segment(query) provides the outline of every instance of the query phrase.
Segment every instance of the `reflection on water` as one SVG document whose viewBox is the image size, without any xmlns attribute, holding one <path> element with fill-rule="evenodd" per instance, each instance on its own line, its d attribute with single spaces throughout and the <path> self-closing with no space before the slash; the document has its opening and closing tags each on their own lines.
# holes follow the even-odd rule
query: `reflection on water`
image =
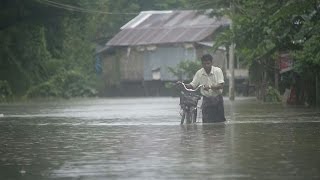
<svg viewBox="0 0 320 180">
<path fill-rule="evenodd" d="M 319 112 L 313 109 L 295 108 L 285 108 L 280 105 L 273 105 L 259 104 L 253 99 L 241 99 L 231 103 L 226 98 L 226 116 L 228 120 L 226 123 L 211 124 L 179 125 L 179 110 L 177 98 L 145 98 L 133 99 L 99 99 L 79 100 L 64 102 L 54 102 L 2 105 L 0 107 L 4 117 L 0 118 L 0 173 L 0 179 L 128 179 L 297 179 L 320 179 L 320 172 L 319 159 L 320 143 L 318 139 L 320 133 Z"/>
</svg>

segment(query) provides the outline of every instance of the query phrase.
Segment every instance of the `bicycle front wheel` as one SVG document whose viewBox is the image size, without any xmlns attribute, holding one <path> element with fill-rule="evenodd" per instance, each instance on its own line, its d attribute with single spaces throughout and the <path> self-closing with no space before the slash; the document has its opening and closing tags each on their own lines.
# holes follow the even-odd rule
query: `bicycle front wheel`
<svg viewBox="0 0 320 180">
<path fill-rule="evenodd" d="M 197 119 L 197 109 L 196 108 L 191 112 L 192 118 L 192 123 L 196 123 Z"/>
</svg>

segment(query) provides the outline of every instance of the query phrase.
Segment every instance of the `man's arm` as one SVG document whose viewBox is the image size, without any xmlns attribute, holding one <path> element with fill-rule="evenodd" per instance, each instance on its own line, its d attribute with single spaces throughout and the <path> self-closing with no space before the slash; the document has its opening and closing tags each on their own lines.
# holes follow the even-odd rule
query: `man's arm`
<svg viewBox="0 0 320 180">
<path fill-rule="evenodd" d="M 223 89 L 224 85 L 224 83 L 220 83 L 220 84 L 213 86 L 215 85 L 210 86 L 210 89 L 214 90 L 218 90 Z"/>
<path fill-rule="evenodd" d="M 220 83 L 220 84 L 213 86 L 215 85 L 205 86 L 204 85 L 204 90 L 208 91 L 210 89 L 214 90 L 218 90 L 223 89 L 224 83 Z"/>
<path fill-rule="evenodd" d="M 224 78 L 222 70 L 219 68 L 217 74 L 217 82 L 218 84 L 214 86 L 210 87 L 212 88 L 210 89 L 217 90 L 223 89 L 224 85 Z"/>
</svg>

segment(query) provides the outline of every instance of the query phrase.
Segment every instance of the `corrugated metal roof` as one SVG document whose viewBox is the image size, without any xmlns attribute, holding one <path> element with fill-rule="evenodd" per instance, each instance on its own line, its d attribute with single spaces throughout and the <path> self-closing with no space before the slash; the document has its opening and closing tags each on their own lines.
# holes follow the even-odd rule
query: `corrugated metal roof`
<svg viewBox="0 0 320 180">
<path fill-rule="evenodd" d="M 109 46 L 129 46 L 140 45 L 159 44 L 170 43 L 193 42 L 197 42 L 202 40 L 206 38 L 212 34 L 215 30 L 222 26 L 230 24 L 230 20 L 226 18 L 211 18 L 208 16 L 197 12 L 197 11 L 188 10 L 186 11 L 143 11 L 137 16 L 122 27 L 120 32 L 113 37 L 106 45 Z"/>
</svg>

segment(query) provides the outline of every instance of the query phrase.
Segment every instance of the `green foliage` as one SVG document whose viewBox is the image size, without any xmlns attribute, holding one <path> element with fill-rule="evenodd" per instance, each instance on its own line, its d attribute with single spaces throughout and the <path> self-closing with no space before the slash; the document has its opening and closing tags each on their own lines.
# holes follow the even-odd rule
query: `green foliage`
<svg viewBox="0 0 320 180">
<path fill-rule="evenodd" d="M 44 97 L 62 97 L 66 98 L 77 97 L 88 97 L 95 96 L 97 95 L 97 91 L 93 88 L 92 89 L 92 84 L 89 83 L 88 79 L 81 74 L 81 73 L 73 71 L 69 71 L 71 72 L 64 72 L 56 75 L 51 78 L 50 80 L 33 87 L 29 89 L 29 90 L 26 95 L 27 98 Z"/>
<path fill-rule="evenodd" d="M 265 97 L 265 102 L 281 102 L 281 96 L 278 90 L 272 87 L 273 86 L 268 86 L 267 91 Z"/>
<path fill-rule="evenodd" d="M 319 52 L 320 44 L 319 46 L 320 38 L 320 32 L 319 35 L 313 36 L 309 39 L 305 41 L 303 49 L 299 50 L 300 51 L 295 51 L 294 56 L 297 61 L 295 65 L 295 67 L 296 71 L 303 74 L 306 70 L 306 72 L 310 72 L 310 71 L 315 73 L 315 72 L 319 71 L 320 63 L 320 50 Z"/>
<path fill-rule="evenodd" d="M 49 81 L 42 83 L 36 86 L 31 87 L 27 92 L 26 95 L 27 98 L 46 97 L 60 97 L 61 95 L 60 91 L 55 86 L 54 84 Z"/>
<path fill-rule="evenodd" d="M 310 1 L 292 0 L 285 1 L 269 0 L 256 0 L 234 1 L 220 1 L 200 0 L 196 2 L 206 8 L 210 7 L 216 10 L 225 9 L 224 14 L 225 15 L 229 16 L 232 21 L 232 30 L 227 29 L 216 38 L 216 46 L 227 45 L 232 42 L 236 42 L 236 47 L 237 55 L 249 61 L 248 65 L 253 61 L 273 56 L 277 51 L 286 50 L 296 50 L 307 49 L 311 47 L 308 43 L 308 39 L 314 36 L 319 37 L 319 2 L 311 0 Z M 314 55 L 312 59 L 317 59 L 317 53 L 308 53 Z M 313 50 L 320 46 L 319 44 L 313 44 Z M 318 38 L 314 38 L 314 42 L 317 42 Z M 228 7 L 234 7 L 233 11 Z"/>
<path fill-rule="evenodd" d="M 199 60 L 195 61 L 185 60 L 187 61 L 182 61 L 175 67 L 168 67 L 169 72 L 173 74 L 175 76 L 180 80 L 192 80 L 193 77 L 196 72 L 201 68 L 201 64 Z"/>
<path fill-rule="evenodd" d="M 12 92 L 10 87 L 7 81 L 0 81 L 0 102 L 8 101 L 11 97 L 12 99 Z"/>
<path fill-rule="evenodd" d="M 33 26 L 25 24 L 19 24 L 19 25 L 0 31 L 0 38 L 3 39 L 3 44 L 0 45 L 0 62 L 1 66 L 0 69 L 0 73 L 1 77 L 7 77 L 3 80 L 6 80 L 12 84 L 12 89 L 14 93 L 19 93 L 25 91 L 28 87 L 28 86 L 36 84 L 37 82 L 46 80 L 48 78 L 46 68 L 43 63 L 50 58 L 50 54 L 46 48 L 45 31 L 43 26 L 39 26 L 37 25 Z M 19 31 L 19 29 L 23 29 L 26 31 Z"/>
<path fill-rule="evenodd" d="M 66 89 L 65 84 L 54 83 L 53 79 L 60 76 L 69 77 L 71 75 L 66 75 L 62 72 L 77 72 L 85 77 L 87 81 L 93 81 L 95 74 L 93 66 L 94 43 L 92 41 L 95 36 L 99 20 L 98 15 L 75 13 L 43 4 L 38 1 L 30 1 L 23 3 L 19 1 L 8 1 L 4 7 L 6 9 L 11 9 L 17 6 L 26 12 L 19 15 L 16 11 L 6 12 L 12 15 L 7 17 L 8 22 L 12 16 L 21 16 L 21 21 L 11 24 L 3 29 L 0 29 L 0 37 L 3 41 L 0 46 L 0 77 L 12 84 L 12 90 L 15 95 L 22 95 L 28 92 L 27 97 L 44 97 L 51 96 L 58 97 L 81 96 L 95 94 L 94 90 L 95 84 L 81 83 L 74 83 L 65 91 L 61 94 L 61 90 Z M 93 4 L 86 4 L 90 1 L 82 0 L 84 1 L 68 1 L 59 3 L 69 3 L 80 7 L 85 5 L 90 6 Z M 76 84 L 82 84 L 82 87 Z M 36 92 L 40 93 L 37 96 Z M 79 90 L 74 89 L 79 88 Z"/>
</svg>

